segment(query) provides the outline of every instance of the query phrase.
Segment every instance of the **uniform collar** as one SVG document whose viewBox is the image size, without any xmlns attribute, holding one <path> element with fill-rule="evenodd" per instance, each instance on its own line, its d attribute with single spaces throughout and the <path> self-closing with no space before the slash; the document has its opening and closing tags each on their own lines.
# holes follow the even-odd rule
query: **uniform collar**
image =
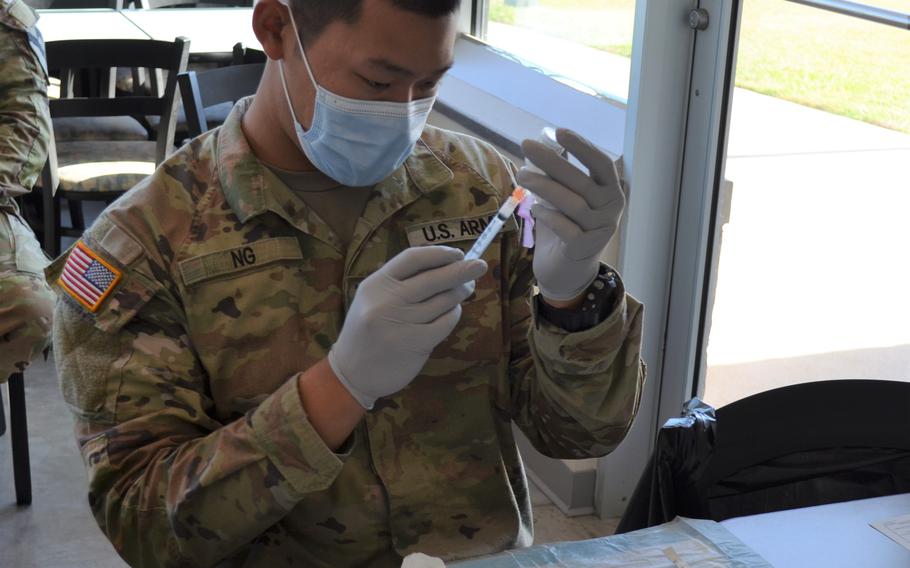
<svg viewBox="0 0 910 568">
<path fill-rule="evenodd" d="M 242 117 L 252 104 L 253 96 L 238 101 L 219 131 L 216 155 L 219 179 L 227 202 L 239 220 L 243 222 L 268 211 L 275 212 L 308 233 L 316 232 L 312 222 L 302 222 L 313 217 L 298 210 L 289 210 L 286 200 L 278 199 L 284 192 L 276 185 L 282 182 L 255 157 L 242 129 Z M 363 215 L 370 224 L 377 224 L 395 212 L 432 190 L 451 181 L 454 177 L 453 173 L 421 139 L 403 166 L 374 187 L 374 194 Z"/>
</svg>

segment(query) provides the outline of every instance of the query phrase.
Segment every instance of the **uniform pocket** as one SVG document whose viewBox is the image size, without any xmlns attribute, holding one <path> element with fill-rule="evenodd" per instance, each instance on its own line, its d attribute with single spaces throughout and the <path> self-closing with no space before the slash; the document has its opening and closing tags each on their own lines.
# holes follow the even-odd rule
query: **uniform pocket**
<svg viewBox="0 0 910 568">
<path fill-rule="evenodd" d="M 64 255 L 53 262 L 45 272 L 62 298 L 57 302 L 53 341 L 58 365 L 68 362 L 65 371 L 60 373 L 60 389 L 64 399 L 74 413 L 83 418 L 95 422 L 108 422 L 113 420 L 121 382 L 121 372 L 133 353 L 130 345 L 124 343 L 134 340 L 129 334 L 119 333 L 155 296 L 158 288 L 136 273 L 127 271 L 94 315 L 71 298 L 71 294 L 61 287 L 57 281 L 68 256 Z"/>
<path fill-rule="evenodd" d="M 0 211 L 0 271 L 15 271 L 40 276 L 50 261 L 41 248 L 34 234 L 29 226 L 13 212 Z"/>
<path fill-rule="evenodd" d="M 8 215 L 10 228 L 12 233 L 16 267 L 18 271 L 37 275 L 41 275 L 48 264 L 49 259 L 41 248 L 31 228 L 19 217 L 15 215 Z"/>
<path fill-rule="evenodd" d="M 118 337 L 103 332 L 93 325 L 91 318 L 81 308 L 64 301 L 58 301 L 55 313 L 55 322 L 53 338 L 54 352 L 58 366 L 62 367 L 67 362 L 76 362 L 67 366 L 59 373 L 61 394 L 73 413 L 81 418 L 95 422 L 109 422 L 113 420 L 116 393 L 119 388 L 119 370 L 122 366 L 117 360 L 122 357 Z"/>
<path fill-rule="evenodd" d="M 0 209 L 0 272 L 11 270 L 16 268 L 15 242 L 11 222 L 12 214 L 4 211 Z"/>
<path fill-rule="evenodd" d="M 83 241 L 79 241 L 49 265 L 44 271 L 48 283 L 67 301 L 85 304 L 80 299 L 79 288 L 75 286 L 67 287 L 61 278 L 67 265 L 67 261 L 77 248 L 81 248 L 85 260 L 97 259 L 117 279 L 110 279 L 104 283 L 98 282 L 99 286 L 109 285 L 109 289 L 104 289 L 102 298 L 96 301 L 97 306 L 86 306 L 85 315 L 97 329 L 109 333 L 115 333 L 134 317 L 162 288 L 161 284 L 144 275 L 153 273 L 146 259 L 140 260 L 129 268 L 113 260 L 109 254 L 100 255 L 92 249 L 85 246 Z M 71 268 L 85 268 L 85 264 Z M 86 258 L 84 254 L 89 254 L 91 258 Z"/>
<path fill-rule="evenodd" d="M 36 185 L 47 160 L 48 156 L 51 133 L 51 123 L 49 111 L 46 101 L 46 92 L 41 94 L 35 93 L 30 95 L 34 116 L 35 124 L 39 126 L 27 147 L 18 177 L 19 185 L 29 191 Z"/>
</svg>

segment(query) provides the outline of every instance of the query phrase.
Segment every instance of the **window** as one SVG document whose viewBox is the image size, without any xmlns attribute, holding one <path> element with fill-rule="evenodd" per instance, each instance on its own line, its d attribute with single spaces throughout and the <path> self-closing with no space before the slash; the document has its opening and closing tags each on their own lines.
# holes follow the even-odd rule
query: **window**
<svg viewBox="0 0 910 568">
<path fill-rule="evenodd" d="M 625 103 L 628 94 L 635 10 L 635 0 L 490 0 L 478 3 L 486 13 L 478 31 L 481 38 L 505 54 L 564 83 L 586 92 L 599 95 Z"/>
</svg>

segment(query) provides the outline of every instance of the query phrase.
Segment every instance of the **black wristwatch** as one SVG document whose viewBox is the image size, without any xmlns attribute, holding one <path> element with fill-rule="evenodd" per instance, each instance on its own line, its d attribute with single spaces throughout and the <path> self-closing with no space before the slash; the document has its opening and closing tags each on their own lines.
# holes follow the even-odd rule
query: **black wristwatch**
<svg viewBox="0 0 910 568">
<path fill-rule="evenodd" d="M 544 301 L 539 293 L 535 298 L 535 309 L 538 316 L 570 333 L 592 328 L 609 316 L 616 302 L 618 289 L 616 272 L 601 263 L 597 277 L 587 289 L 583 303 L 579 308 L 571 309 L 562 309 L 551 306 Z"/>
</svg>

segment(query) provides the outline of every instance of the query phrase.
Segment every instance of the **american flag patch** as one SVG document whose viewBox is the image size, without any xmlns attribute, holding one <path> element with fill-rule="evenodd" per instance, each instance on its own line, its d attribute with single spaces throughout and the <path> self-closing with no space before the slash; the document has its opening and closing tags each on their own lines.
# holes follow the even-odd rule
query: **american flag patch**
<svg viewBox="0 0 910 568">
<path fill-rule="evenodd" d="M 73 249 L 68 257 L 58 282 L 70 295 L 94 314 L 105 298 L 110 294 L 121 279 L 121 272 L 103 260 L 80 241 Z"/>
</svg>

